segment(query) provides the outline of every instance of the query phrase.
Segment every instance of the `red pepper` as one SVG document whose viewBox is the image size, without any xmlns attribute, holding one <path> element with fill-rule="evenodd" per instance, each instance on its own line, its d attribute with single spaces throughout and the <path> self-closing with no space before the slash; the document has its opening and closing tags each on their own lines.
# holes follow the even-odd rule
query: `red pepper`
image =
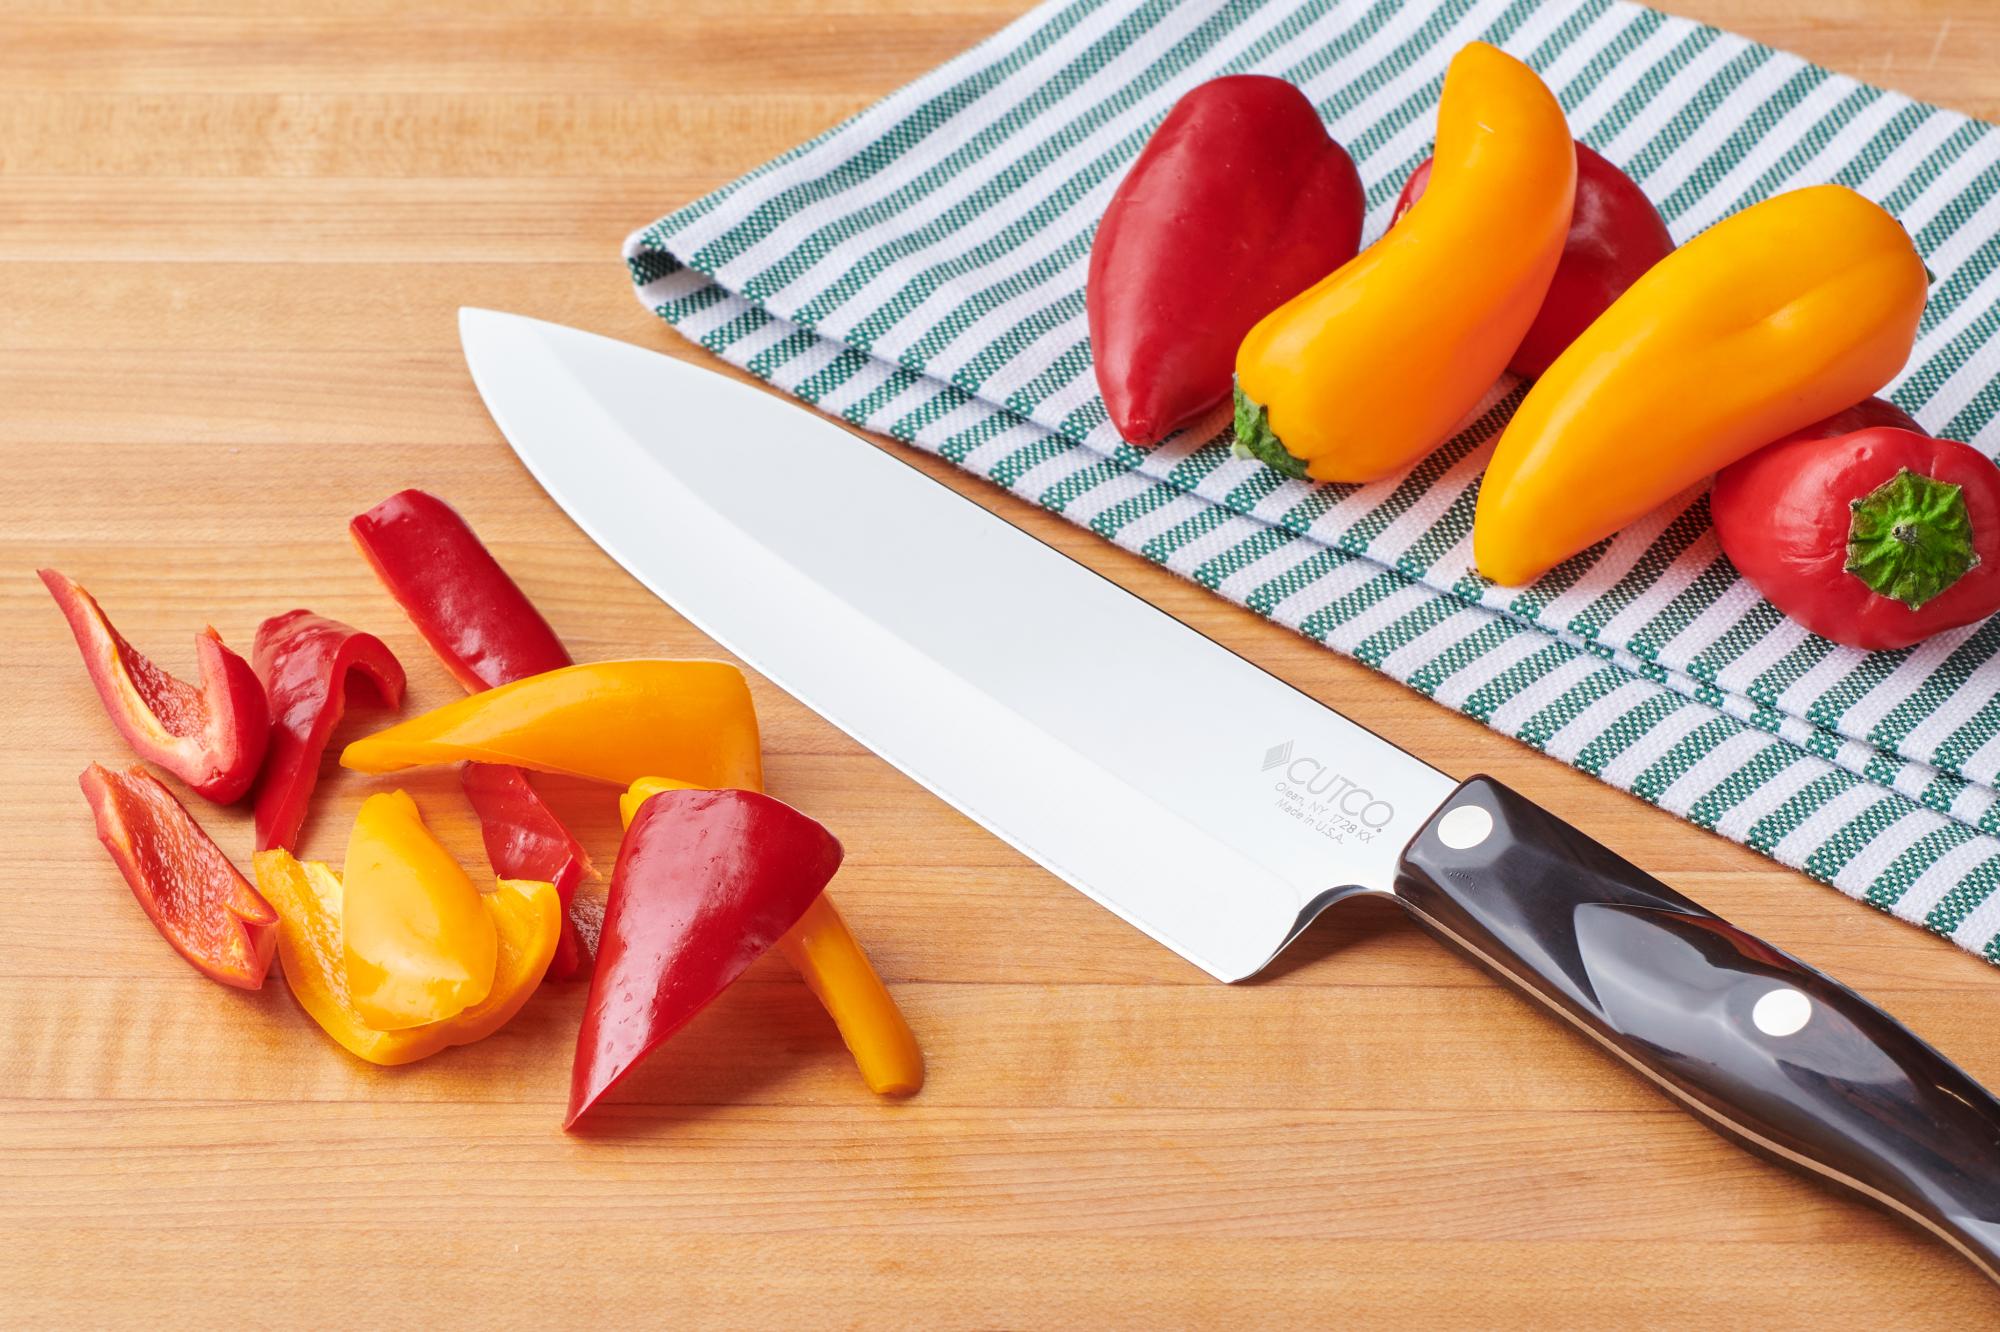
<svg viewBox="0 0 2000 1332">
<path fill-rule="evenodd" d="M 197 637 L 198 688 L 174 678 L 137 651 L 118 633 L 88 591 L 55 570 L 37 571 L 66 618 L 99 695 L 114 724 L 137 755 L 167 770 L 209 800 L 225 805 L 242 797 L 256 777 L 269 739 L 269 717 L 263 689 L 250 665 L 224 645 L 212 627 Z"/>
<path fill-rule="evenodd" d="M 1256 321 L 1355 256 L 1366 204 L 1358 174 L 1347 152 L 1329 136 L 1310 100 L 1292 84 L 1264 75 L 1234 75 L 1205 82 L 1182 97 L 1157 128 L 1109 203 L 1093 242 L 1087 278 L 1087 314 L 1096 375 L 1112 424 L 1126 440 L 1151 444 L 1230 399 L 1236 349 Z"/>
<path fill-rule="evenodd" d="M 1871 397 L 1796 431 L 1777 442 L 1799 439 L 1828 439 L 1875 427 L 1890 427 L 1919 434 L 1927 434 L 1917 421 L 1895 404 L 1879 397 Z"/>
<path fill-rule="evenodd" d="M 142 908 L 168 942 L 199 971 L 224 984 L 250 990 L 260 989 L 276 945 L 277 915 L 159 780 L 137 765 L 120 775 L 93 763 L 79 780 L 91 806 L 99 838 L 114 859 Z"/>
<path fill-rule="evenodd" d="M 1540 376 L 1570 344 L 1634 282 L 1675 247 L 1662 217 L 1640 187 L 1608 160 L 1580 143 L 1576 145 L 1578 170 L 1571 225 L 1559 265 L 1539 311 L 1507 368 L 1528 379 Z M 1413 171 L 1400 194 L 1392 218 L 1392 226 L 1426 191 L 1432 164 L 1428 158 Z"/>
<path fill-rule="evenodd" d="M 652 1049 L 680 1029 L 795 923 L 828 882 L 843 859 L 840 843 L 818 823 L 770 797 L 748 791 L 688 789 L 658 794 L 642 803 L 622 842 L 607 902 L 600 951 L 578 1038 L 566 1128 L 570 1127 Z"/>
<path fill-rule="evenodd" d="M 520 768 L 468 762 L 461 771 L 463 788 L 481 821 L 486 852 L 499 877 L 552 883 L 562 904 L 564 923 L 546 979 L 571 980 L 589 961 L 589 949 L 571 920 L 570 910 L 578 884 L 595 873 L 584 850 L 534 790 Z"/>
<path fill-rule="evenodd" d="M 378 576 L 452 674 L 471 693 L 573 664 L 569 653 L 543 617 L 454 508 L 424 491 L 406 488 L 351 521 L 351 536 Z M 576 928 L 571 908 L 577 883 L 594 872 L 582 850 L 518 768 L 468 764 L 463 784 L 482 820 L 482 834 L 496 877 L 554 882 L 564 906 L 562 934 L 546 979 L 568 980 L 590 965 L 590 950 Z"/>
<path fill-rule="evenodd" d="M 257 850 L 293 849 L 317 778 L 324 749 L 344 710 L 347 672 L 353 668 L 369 681 L 377 698 L 390 709 L 399 708 L 406 682 L 403 668 L 379 638 L 300 608 L 263 621 L 252 648 L 255 673 L 262 680 L 271 716 L 271 745 L 254 805 Z"/>
<path fill-rule="evenodd" d="M 2000 611 L 2000 468 L 1966 444 L 1892 427 L 1874 427 L 1826 439 L 1804 433 L 1776 442 L 1719 472 L 1709 501 L 1716 531 L 1728 557 L 1773 605 L 1813 632 L 1836 642 L 1864 649 L 1896 649 Z"/>
</svg>

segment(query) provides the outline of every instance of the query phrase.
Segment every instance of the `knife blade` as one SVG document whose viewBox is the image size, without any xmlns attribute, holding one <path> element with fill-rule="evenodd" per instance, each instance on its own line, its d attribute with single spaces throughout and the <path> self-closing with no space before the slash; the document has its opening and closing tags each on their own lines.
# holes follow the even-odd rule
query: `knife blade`
<svg viewBox="0 0 2000 1332">
<path fill-rule="evenodd" d="M 1362 893 L 1391 897 L 1420 924 L 1577 1028 L 1724 1136 L 1916 1221 L 2000 1281 L 2000 1103 L 1937 1051 L 1863 997 L 1702 908 L 1494 780 L 1454 780 L 832 421 L 753 388 L 647 349 L 522 316 L 465 308 L 460 333 L 474 381 L 496 423 L 532 475 L 595 543 L 705 633 L 989 830 L 1211 975 L 1232 983 L 1255 975 L 1329 904 Z"/>
</svg>

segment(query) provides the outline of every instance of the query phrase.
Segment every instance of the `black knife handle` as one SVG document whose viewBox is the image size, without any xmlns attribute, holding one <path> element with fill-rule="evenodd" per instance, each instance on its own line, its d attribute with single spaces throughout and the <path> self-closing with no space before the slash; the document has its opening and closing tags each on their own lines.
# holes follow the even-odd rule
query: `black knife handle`
<svg viewBox="0 0 2000 1332">
<path fill-rule="evenodd" d="M 1579 1027 L 1723 1135 L 1769 1158 L 1852 1190 L 1947 1239 L 1995 1281 L 2000 1281 L 2000 1102 L 1894 1018 L 1839 983 L 1707 911 L 1499 783 L 1477 776 L 1458 789 L 1404 850 L 1395 894 L 1419 922 Z"/>
</svg>

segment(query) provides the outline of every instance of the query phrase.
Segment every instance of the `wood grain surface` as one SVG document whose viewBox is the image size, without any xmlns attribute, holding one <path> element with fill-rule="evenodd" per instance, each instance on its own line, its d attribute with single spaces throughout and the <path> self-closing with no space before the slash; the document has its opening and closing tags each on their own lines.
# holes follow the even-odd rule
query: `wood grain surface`
<svg viewBox="0 0 2000 1332">
<path fill-rule="evenodd" d="M 412 709 L 458 693 L 346 541 L 346 518 L 402 486 L 426 486 L 458 504 L 581 657 L 714 651 L 583 538 L 512 460 L 475 396 L 456 350 L 455 307 L 478 303 L 560 320 L 700 359 L 634 303 L 616 249 L 624 232 L 809 136 L 1008 21 L 1021 0 L 417 0 L 0 0 L 0 848 L 0 1322 L 18 1326 L 1075 1326 L 1147 1325 L 1968 1327 L 2000 1322 L 2000 1293 L 1920 1234 L 1743 1156 L 1381 907 L 1334 912 L 1263 981 L 1228 990 L 1136 935 L 761 680 L 770 790 L 832 825 L 850 851 L 834 890 L 928 1048 L 931 1083 L 906 1105 L 872 1100 L 800 981 L 767 959 L 638 1074 L 588 1135 L 559 1132 L 581 988 L 548 988 L 498 1037 L 402 1071 L 362 1066 L 320 1035 L 277 982 L 250 996 L 203 981 L 162 943 L 95 842 L 75 774 L 126 758 L 32 569 L 49 563 L 84 581 L 136 643 L 181 672 L 204 622 L 244 649 L 261 617 L 301 604 L 380 633 L 410 668 Z M 1490 771 L 1720 911 L 1868 992 L 1990 1084 L 2000 1084 L 2000 973 L 1964 953 L 1568 770 L 987 487 L 924 460 L 923 467 L 1448 771 Z M 1929 100 L 2000 117 L 2000 12 L 1987 0 L 1680 0 L 1679 9 Z M 330 768 L 304 850 L 334 859 L 366 782 Z M 449 774 L 406 783 L 468 864 L 484 860 Z M 608 863 L 616 828 L 608 792 L 574 784 L 553 794 Z M 248 863 L 248 815 L 196 806 L 225 848 Z"/>
</svg>

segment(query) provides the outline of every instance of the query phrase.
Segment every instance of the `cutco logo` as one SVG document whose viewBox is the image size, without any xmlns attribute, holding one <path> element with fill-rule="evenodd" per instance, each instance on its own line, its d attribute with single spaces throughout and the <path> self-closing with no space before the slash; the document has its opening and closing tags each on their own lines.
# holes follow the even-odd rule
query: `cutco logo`
<svg viewBox="0 0 2000 1332">
<path fill-rule="evenodd" d="M 1278 786 L 1281 795 L 1309 799 L 1316 808 L 1352 819 L 1367 829 L 1381 829 L 1396 817 L 1393 805 L 1311 755 L 1295 755 L 1295 742 L 1288 740 L 1266 750 L 1261 771 L 1283 770 Z"/>
</svg>

